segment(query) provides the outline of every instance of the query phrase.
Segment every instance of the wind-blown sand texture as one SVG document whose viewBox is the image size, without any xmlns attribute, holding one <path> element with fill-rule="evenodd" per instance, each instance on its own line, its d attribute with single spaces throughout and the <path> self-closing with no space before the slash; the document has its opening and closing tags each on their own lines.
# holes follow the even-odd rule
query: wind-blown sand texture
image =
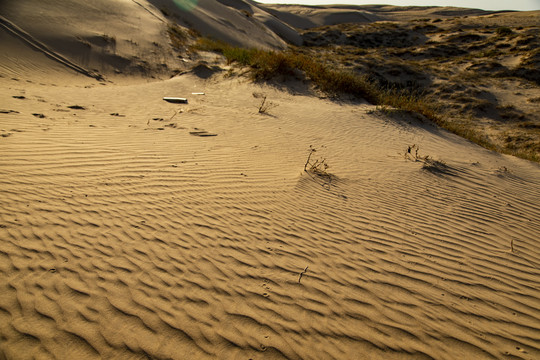
<svg viewBox="0 0 540 360">
<path fill-rule="evenodd" d="M 92 46 L 86 63 L 57 48 L 44 34 L 29 31 L 33 25 L 5 10 L 4 19 L 83 69 L 107 79 L 98 81 L 51 57 L 1 27 L 2 47 L 0 110 L 0 357 L 7 359 L 390 359 L 539 359 L 540 351 L 540 167 L 535 163 L 491 152 L 413 116 L 382 113 L 364 102 L 315 96 L 303 83 L 291 83 L 285 91 L 278 86 L 251 83 L 246 77 L 228 76 L 228 66 L 215 56 L 202 54 L 212 67 L 177 58 L 167 42 L 165 17 L 145 0 L 134 2 L 107 1 L 107 11 L 94 4 L 103 17 L 101 25 L 113 24 L 114 6 L 124 6 L 126 23 L 156 19 L 155 29 L 138 32 L 137 47 L 118 49 L 131 76 L 111 70 L 112 63 L 98 64 L 108 45 Z M 311 146 L 317 149 L 312 158 L 326 160 L 331 178 L 302 171 Z M 133 68 L 154 45 L 158 61 L 144 65 L 145 78 Z M 159 79 L 167 72 L 159 64 L 195 69 L 169 79 Z M 165 96 L 188 97 L 187 105 L 163 102 Z M 415 144 L 420 154 L 440 161 L 414 161 Z M 259 114 L 262 93 L 273 106 Z M 126 33 L 109 31 L 119 48 Z M 53 38 L 60 43 L 77 38 L 68 32 Z M 76 12 L 85 3 L 73 1 L 64 9 Z M 95 32 L 89 22 L 77 32 Z"/>
</svg>

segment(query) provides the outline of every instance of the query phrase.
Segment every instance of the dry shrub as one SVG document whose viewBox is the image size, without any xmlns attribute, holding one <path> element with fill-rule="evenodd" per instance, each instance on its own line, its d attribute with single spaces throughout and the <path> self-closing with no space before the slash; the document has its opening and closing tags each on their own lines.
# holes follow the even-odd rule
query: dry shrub
<svg viewBox="0 0 540 360">
<path fill-rule="evenodd" d="M 496 34 L 500 36 L 507 36 L 513 34 L 513 31 L 508 27 L 500 27 L 496 29 Z"/>
<path fill-rule="evenodd" d="M 443 161 L 434 159 L 428 155 L 424 156 L 419 155 L 419 146 L 415 144 L 409 146 L 405 152 L 405 159 L 407 159 L 416 162 L 422 162 L 422 169 L 430 172 L 436 174 L 452 174 L 450 167 Z"/>
<path fill-rule="evenodd" d="M 318 151 L 310 144 L 309 154 L 304 167 L 304 171 L 322 177 L 330 179 L 334 176 L 328 172 L 329 165 L 326 162 L 326 158 L 311 159 L 313 154 Z"/>
<path fill-rule="evenodd" d="M 258 107 L 258 112 L 261 114 L 267 114 L 269 110 L 278 106 L 278 104 L 268 101 L 267 100 L 267 95 L 263 93 L 253 93 L 253 97 L 258 98 L 256 99 L 261 99 L 261 103 Z"/>
</svg>

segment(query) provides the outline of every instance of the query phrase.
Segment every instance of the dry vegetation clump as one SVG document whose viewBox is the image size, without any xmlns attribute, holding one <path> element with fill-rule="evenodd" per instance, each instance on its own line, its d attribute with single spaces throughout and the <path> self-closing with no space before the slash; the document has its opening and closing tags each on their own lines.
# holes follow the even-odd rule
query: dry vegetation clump
<svg viewBox="0 0 540 360">
<path fill-rule="evenodd" d="M 539 47 L 534 50 L 527 53 L 523 57 L 523 58 L 518 67 L 511 71 L 509 75 L 529 80 L 534 82 L 538 85 L 540 85 L 540 47 Z M 540 46 L 540 41 L 538 41 L 538 45 Z"/>
<path fill-rule="evenodd" d="M 180 26 L 171 24 L 168 27 L 167 32 L 171 41 L 172 46 L 177 50 L 183 48 L 186 44 L 188 40 L 188 35 Z"/>
<path fill-rule="evenodd" d="M 312 155 L 318 151 L 311 145 L 310 145 L 308 157 L 304 166 L 304 171 L 326 179 L 330 180 L 335 176 L 328 172 L 329 165 L 327 163 L 325 158 L 312 159 Z"/>
<path fill-rule="evenodd" d="M 293 73 L 294 65 L 291 57 L 284 53 L 257 49 L 249 49 L 233 46 L 224 42 L 206 38 L 199 38 L 197 43 L 192 47 L 197 50 L 212 51 L 222 54 L 226 59 L 228 64 L 236 64 L 240 66 L 246 66 L 251 68 L 251 75 L 253 80 L 268 80 L 278 75 L 290 75 Z"/>
<path fill-rule="evenodd" d="M 496 29 L 496 34 L 499 36 L 505 36 L 512 35 L 514 32 L 508 27 L 500 27 Z"/>
<path fill-rule="evenodd" d="M 404 155 L 405 159 L 415 162 L 422 162 L 422 169 L 438 175 L 447 174 L 447 175 L 452 174 L 451 168 L 443 161 L 434 159 L 428 155 L 424 156 L 419 155 L 419 146 L 415 144 L 407 147 Z"/>
<path fill-rule="evenodd" d="M 262 102 L 258 105 L 258 113 L 263 114 L 268 114 L 269 110 L 278 106 L 280 105 L 270 101 L 267 101 L 267 95 L 263 93 L 258 93 L 256 92 L 252 94 L 254 98 L 258 99 Z"/>
<path fill-rule="evenodd" d="M 303 34 L 304 46 L 319 46 L 340 45 L 354 46 L 358 48 L 403 47 L 409 47 L 421 43 L 424 37 L 421 30 L 426 31 L 424 28 L 407 29 L 399 28 L 397 24 L 393 23 L 375 23 L 377 24 L 361 25 L 350 24 L 331 26 L 327 26 L 320 28 L 311 29 Z"/>
<path fill-rule="evenodd" d="M 522 121 L 526 119 L 526 118 L 525 114 L 518 109 L 514 106 L 514 105 L 511 104 L 507 105 L 501 105 L 496 107 L 500 116 L 501 116 L 501 119 L 508 121 L 515 121 L 513 122 Z"/>
<path fill-rule="evenodd" d="M 304 172 L 308 174 L 313 180 L 327 190 L 331 189 L 335 180 L 337 180 L 337 176 L 336 176 L 328 171 L 329 166 L 325 158 L 320 157 L 312 160 L 312 155 L 318 151 L 311 145 L 310 146 L 308 156 L 306 162 L 304 166 Z"/>
<path fill-rule="evenodd" d="M 169 23 L 167 29 L 167 33 L 174 49 L 178 51 L 184 50 L 193 43 L 195 42 L 195 39 L 200 37 L 200 34 L 196 30 L 182 27 L 177 24 Z"/>
</svg>

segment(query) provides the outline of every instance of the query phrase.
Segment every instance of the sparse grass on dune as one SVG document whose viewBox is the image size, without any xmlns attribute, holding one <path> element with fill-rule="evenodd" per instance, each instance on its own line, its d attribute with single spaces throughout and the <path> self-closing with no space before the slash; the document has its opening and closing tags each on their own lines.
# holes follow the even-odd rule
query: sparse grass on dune
<svg viewBox="0 0 540 360">
<path fill-rule="evenodd" d="M 443 116 L 436 101 L 420 93 L 404 88 L 384 87 L 369 79 L 368 75 L 360 75 L 351 71 L 333 68 L 318 60 L 293 50 L 275 51 L 242 48 L 233 46 L 226 43 L 206 38 L 200 38 L 194 46 L 195 49 L 221 53 L 227 60 L 229 64 L 235 63 L 241 66 L 249 67 L 252 79 L 256 81 L 265 81 L 281 75 L 289 76 L 300 70 L 322 91 L 332 96 L 336 96 L 340 94 L 349 94 L 365 99 L 375 105 L 389 106 L 396 109 L 420 114 L 440 126 L 487 149 L 520 157 L 529 160 L 538 162 L 540 160 L 536 153 L 507 149 L 496 145 L 485 136 L 466 124 L 453 122 Z"/>
<path fill-rule="evenodd" d="M 187 35 L 179 26 L 175 25 L 169 25 L 168 29 L 167 30 L 171 43 L 175 49 L 179 49 L 183 47 L 188 39 Z"/>
<path fill-rule="evenodd" d="M 195 46 L 195 49 L 219 52 L 224 55 L 228 62 L 250 67 L 253 80 L 268 80 L 279 75 L 292 75 L 296 70 L 300 70 L 324 92 L 333 95 L 346 93 L 363 98 L 376 105 L 387 105 L 403 110 L 417 112 L 438 123 L 440 119 L 434 108 L 430 105 L 420 96 L 404 90 L 392 89 L 384 89 L 368 79 L 367 76 L 361 76 L 348 71 L 334 69 L 305 55 L 289 50 L 280 52 L 255 49 L 246 49 L 237 47 L 221 42 L 205 38 L 201 38 Z"/>
</svg>

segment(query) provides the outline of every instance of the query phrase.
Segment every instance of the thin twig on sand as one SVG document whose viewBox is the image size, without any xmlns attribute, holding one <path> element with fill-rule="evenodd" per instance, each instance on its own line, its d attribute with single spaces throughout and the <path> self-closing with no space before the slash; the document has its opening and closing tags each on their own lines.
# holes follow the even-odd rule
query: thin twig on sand
<svg viewBox="0 0 540 360">
<path fill-rule="evenodd" d="M 304 273 L 305 274 L 307 272 L 308 266 L 306 266 L 304 270 L 299 274 L 299 278 L 298 281 L 300 284 L 301 280 L 301 279 Z"/>
</svg>

